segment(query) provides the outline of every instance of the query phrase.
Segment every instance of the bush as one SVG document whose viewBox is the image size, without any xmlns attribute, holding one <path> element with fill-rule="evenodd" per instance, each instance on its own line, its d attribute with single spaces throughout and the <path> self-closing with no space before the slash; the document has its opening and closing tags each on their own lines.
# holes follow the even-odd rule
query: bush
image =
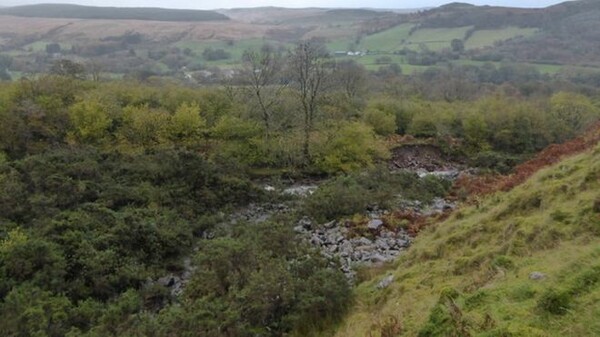
<svg viewBox="0 0 600 337">
<path fill-rule="evenodd" d="M 231 54 L 227 52 L 223 49 L 219 49 L 207 48 L 203 51 L 202 55 L 203 57 L 206 61 L 214 61 L 227 59 L 231 58 Z"/>
<path fill-rule="evenodd" d="M 539 309 L 545 312 L 556 315 L 562 315 L 566 314 L 571 307 L 572 302 L 572 298 L 568 291 L 552 288 L 544 292 L 539 300 L 537 305 Z"/>
<path fill-rule="evenodd" d="M 324 184 L 307 199 L 304 206 L 305 211 L 312 217 L 318 221 L 322 222 L 340 217 L 354 214 L 364 212 L 369 204 L 373 202 L 371 198 L 371 194 L 365 187 L 360 185 L 354 177 L 346 176 L 342 176 Z"/>
<path fill-rule="evenodd" d="M 471 166 L 492 170 L 502 174 L 506 174 L 510 172 L 514 167 L 522 161 L 522 157 L 497 152 L 491 151 L 487 151 L 483 152 L 479 152 L 471 158 L 470 163 Z"/>
<path fill-rule="evenodd" d="M 436 197 L 444 197 L 451 187 L 451 182 L 435 176 L 420 178 L 415 174 L 410 172 L 390 173 L 385 167 L 377 167 L 366 172 L 337 177 L 324 184 L 305 201 L 304 211 L 318 221 L 326 221 L 363 212 L 370 206 L 377 206 L 381 208 L 393 208 L 395 200 L 400 202 L 399 198 L 406 200 L 418 200 L 424 202 L 430 202 Z"/>
<path fill-rule="evenodd" d="M 198 271 L 191 281 L 185 292 L 184 308 L 192 309 L 188 317 L 181 318 L 195 320 L 195 330 L 203 331 L 203 336 L 221 336 L 223 330 L 236 332 L 234 336 L 281 336 L 294 330 L 310 336 L 310 329 L 322 328 L 325 324 L 340 318 L 350 300 L 350 290 L 346 279 L 340 271 L 330 267 L 330 262 L 291 237 L 295 236 L 288 225 L 270 223 L 250 225 L 246 224 L 233 228 L 233 235 L 204 242 L 196 257 Z M 200 320 L 195 319 L 201 312 L 205 313 Z"/>
<path fill-rule="evenodd" d="M 365 113 L 364 118 L 365 122 L 372 127 L 374 131 L 378 134 L 383 136 L 387 136 L 395 133 L 396 129 L 396 116 L 388 112 L 376 109 L 368 109 Z"/>
<path fill-rule="evenodd" d="M 331 173 L 340 172 L 350 172 L 365 168 L 372 167 L 376 159 L 388 157 L 387 149 L 376 137 L 372 129 L 363 123 L 355 122 L 344 122 L 333 126 L 320 152 L 316 154 L 315 160 L 318 168 L 325 172 Z"/>
<path fill-rule="evenodd" d="M 431 116 L 415 115 L 410 124 L 408 129 L 408 133 L 416 137 L 421 137 L 425 138 L 437 136 L 438 132 L 436 124 Z"/>
</svg>

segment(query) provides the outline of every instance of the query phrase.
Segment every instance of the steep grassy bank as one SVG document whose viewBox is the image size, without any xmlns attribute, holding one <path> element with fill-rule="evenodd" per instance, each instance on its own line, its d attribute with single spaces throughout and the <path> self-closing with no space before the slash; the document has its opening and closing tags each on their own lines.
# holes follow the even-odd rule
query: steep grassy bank
<svg viewBox="0 0 600 337">
<path fill-rule="evenodd" d="M 336 336 L 350 337 L 357 336 L 600 336 L 600 257 L 600 146 L 595 148 L 540 171 L 522 185 L 509 192 L 497 193 L 486 198 L 477 205 L 460 210 L 449 219 L 423 232 L 417 239 L 410 252 L 398 261 L 393 271 L 394 282 L 386 289 L 378 289 L 377 284 L 386 274 L 360 285 L 356 291 L 357 301 L 353 311 L 338 330 Z"/>
</svg>

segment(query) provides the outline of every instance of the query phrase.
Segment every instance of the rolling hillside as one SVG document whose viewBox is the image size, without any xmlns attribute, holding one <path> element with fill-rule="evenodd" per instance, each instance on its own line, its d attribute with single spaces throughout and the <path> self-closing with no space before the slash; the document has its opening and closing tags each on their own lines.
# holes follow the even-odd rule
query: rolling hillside
<svg viewBox="0 0 600 337">
<path fill-rule="evenodd" d="M 566 159 L 537 173 L 520 186 L 508 192 L 500 192 L 479 200 L 476 205 L 462 208 L 454 213 L 449 219 L 430 228 L 418 236 L 408 254 L 401 258 L 389 272 L 359 286 L 354 310 L 337 332 L 338 337 L 382 336 L 600 336 L 599 309 L 600 287 L 600 147 L 596 146 L 586 152 Z M 393 282 L 387 287 L 378 286 L 379 282 L 393 274 Z"/>
<path fill-rule="evenodd" d="M 389 10 L 311 8 L 295 9 L 271 7 L 232 9 L 213 11 L 173 10 L 150 8 L 108 8 L 65 5 L 40 5 L 0 8 L 0 54 L 20 61 L 11 63 L 10 71 L 14 78 L 24 73 L 39 73 L 47 70 L 56 57 L 73 59 L 83 63 L 95 62 L 111 76 L 118 76 L 137 71 L 149 71 L 160 76 L 171 76 L 184 68 L 197 70 L 213 67 L 230 69 L 239 66 L 244 48 L 257 48 L 267 43 L 283 50 L 300 40 L 316 38 L 324 42 L 332 53 L 341 59 L 351 59 L 371 70 L 379 70 L 383 65 L 395 63 L 407 74 L 433 66 L 462 65 L 482 65 L 489 62 L 498 67 L 504 64 L 524 64 L 541 73 L 553 75 L 573 65 L 585 73 L 596 72 L 600 66 L 600 46 L 596 42 L 600 37 L 600 2 L 583 0 L 540 9 L 531 9 L 478 6 L 455 3 L 431 9 L 408 13 Z M 222 49 L 224 57 L 217 60 L 204 58 L 201 53 L 210 48 Z M 453 51 L 452 42 L 464 46 Z M 350 51 L 359 52 L 358 55 L 346 55 Z"/>
<path fill-rule="evenodd" d="M 39 4 L 6 8 L 0 9 L 0 15 L 8 15 L 24 17 L 49 18 L 91 19 L 120 20 L 138 20 L 161 21 L 189 21 L 193 22 L 204 21 L 216 21 L 229 20 L 226 16 L 213 11 L 195 10 L 185 10 L 154 8 L 128 8 L 106 7 L 97 7 L 63 4 Z"/>
</svg>

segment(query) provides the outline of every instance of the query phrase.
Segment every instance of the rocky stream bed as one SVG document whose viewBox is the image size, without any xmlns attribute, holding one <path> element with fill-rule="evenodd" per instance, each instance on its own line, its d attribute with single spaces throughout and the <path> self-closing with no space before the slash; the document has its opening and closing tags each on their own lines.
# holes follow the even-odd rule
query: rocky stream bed
<svg viewBox="0 0 600 337">
<path fill-rule="evenodd" d="M 365 213 L 367 234 L 356 236 L 346 222 L 336 220 L 325 223 L 317 223 L 306 216 L 300 218 L 294 226 L 294 231 L 298 237 L 318 249 L 326 257 L 339 260 L 339 266 L 351 283 L 355 281 L 357 267 L 365 267 L 380 265 L 392 261 L 409 248 L 412 238 L 406 230 L 397 228 L 391 230 L 385 226 L 385 218 L 390 212 L 386 210 L 373 210 Z M 299 200 L 308 196 L 318 189 L 319 182 L 289 185 L 277 188 L 266 184 L 262 187 L 267 192 L 289 197 L 291 202 L 252 204 L 225 216 L 225 221 L 218 226 L 229 226 L 240 222 L 255 223 L 265 222 L 278 215 L 291 213 Z M 390 170 L 406 170 L 414 172 L 422 178 L 428 175 L 433 175 L 450 180 L 455 180 L 461 173 L 470 171 L 443 161 L 432 147 L 427 146 L 423 148 L 407 147 L 404 152 L 395 151 Z M 442 213 L 456 207 L 456 203 L 436 197 L 430 204 L 423 204 L 417 201 L 405 200 L 402 205 L 402 211 L 408 211 L 419 216 L 428 216 Z M 170 289 L 172 295 L 179 296 L 195 269 L 188 257 L 184 262 L 184 271 L 178 274 L 170 274 L 149 283 L 156 282 Z M 382 279 L 379 286 L 384 287 L 392 281 L 389 276 Z M 204 234 L 204 240 L 213 237 L 213 233 L 208 232 Z"/>
</svg>

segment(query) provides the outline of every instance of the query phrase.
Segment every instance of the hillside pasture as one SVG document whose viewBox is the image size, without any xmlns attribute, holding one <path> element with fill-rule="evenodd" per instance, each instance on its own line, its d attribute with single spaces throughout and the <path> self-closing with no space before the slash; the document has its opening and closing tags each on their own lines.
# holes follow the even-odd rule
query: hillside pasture
<svg viewBox="0 0 600 337">
<path fill-rule="evenodd" d="M 438 51 L 446 48 L 450 48 L 450 44 L 453 39 L 463 40 L 468 30 L 473 27 L 467 26 L 466 27 L 450 28 L 436 28 L 418 29 L 410 36 L 402 46 L 415 50 L 419 50 L 421 45 L 425 45 L 429 50 Z"/>
<path fill-rule="evenodd" d="M 465 43 L 466 49 L 474 49 L 492 46 L 499 41 L 503 41 L 518 37 L 528 37 L 537 33 L 539 29 L 531 28 L 507 27 L 506 28 L 489 30 L 476 30 L 473 34 Z"/>
<path fill-rule="evenodd" d="M 414 25 L 410 23 L 406 23 L 375 34 L 369 35 L 363 38 L 360 44 L 361 49 L 373 51 L 392 51 L 401 49 L 402 43 L 409 38 L 409 34 Z"/>
</svg>

